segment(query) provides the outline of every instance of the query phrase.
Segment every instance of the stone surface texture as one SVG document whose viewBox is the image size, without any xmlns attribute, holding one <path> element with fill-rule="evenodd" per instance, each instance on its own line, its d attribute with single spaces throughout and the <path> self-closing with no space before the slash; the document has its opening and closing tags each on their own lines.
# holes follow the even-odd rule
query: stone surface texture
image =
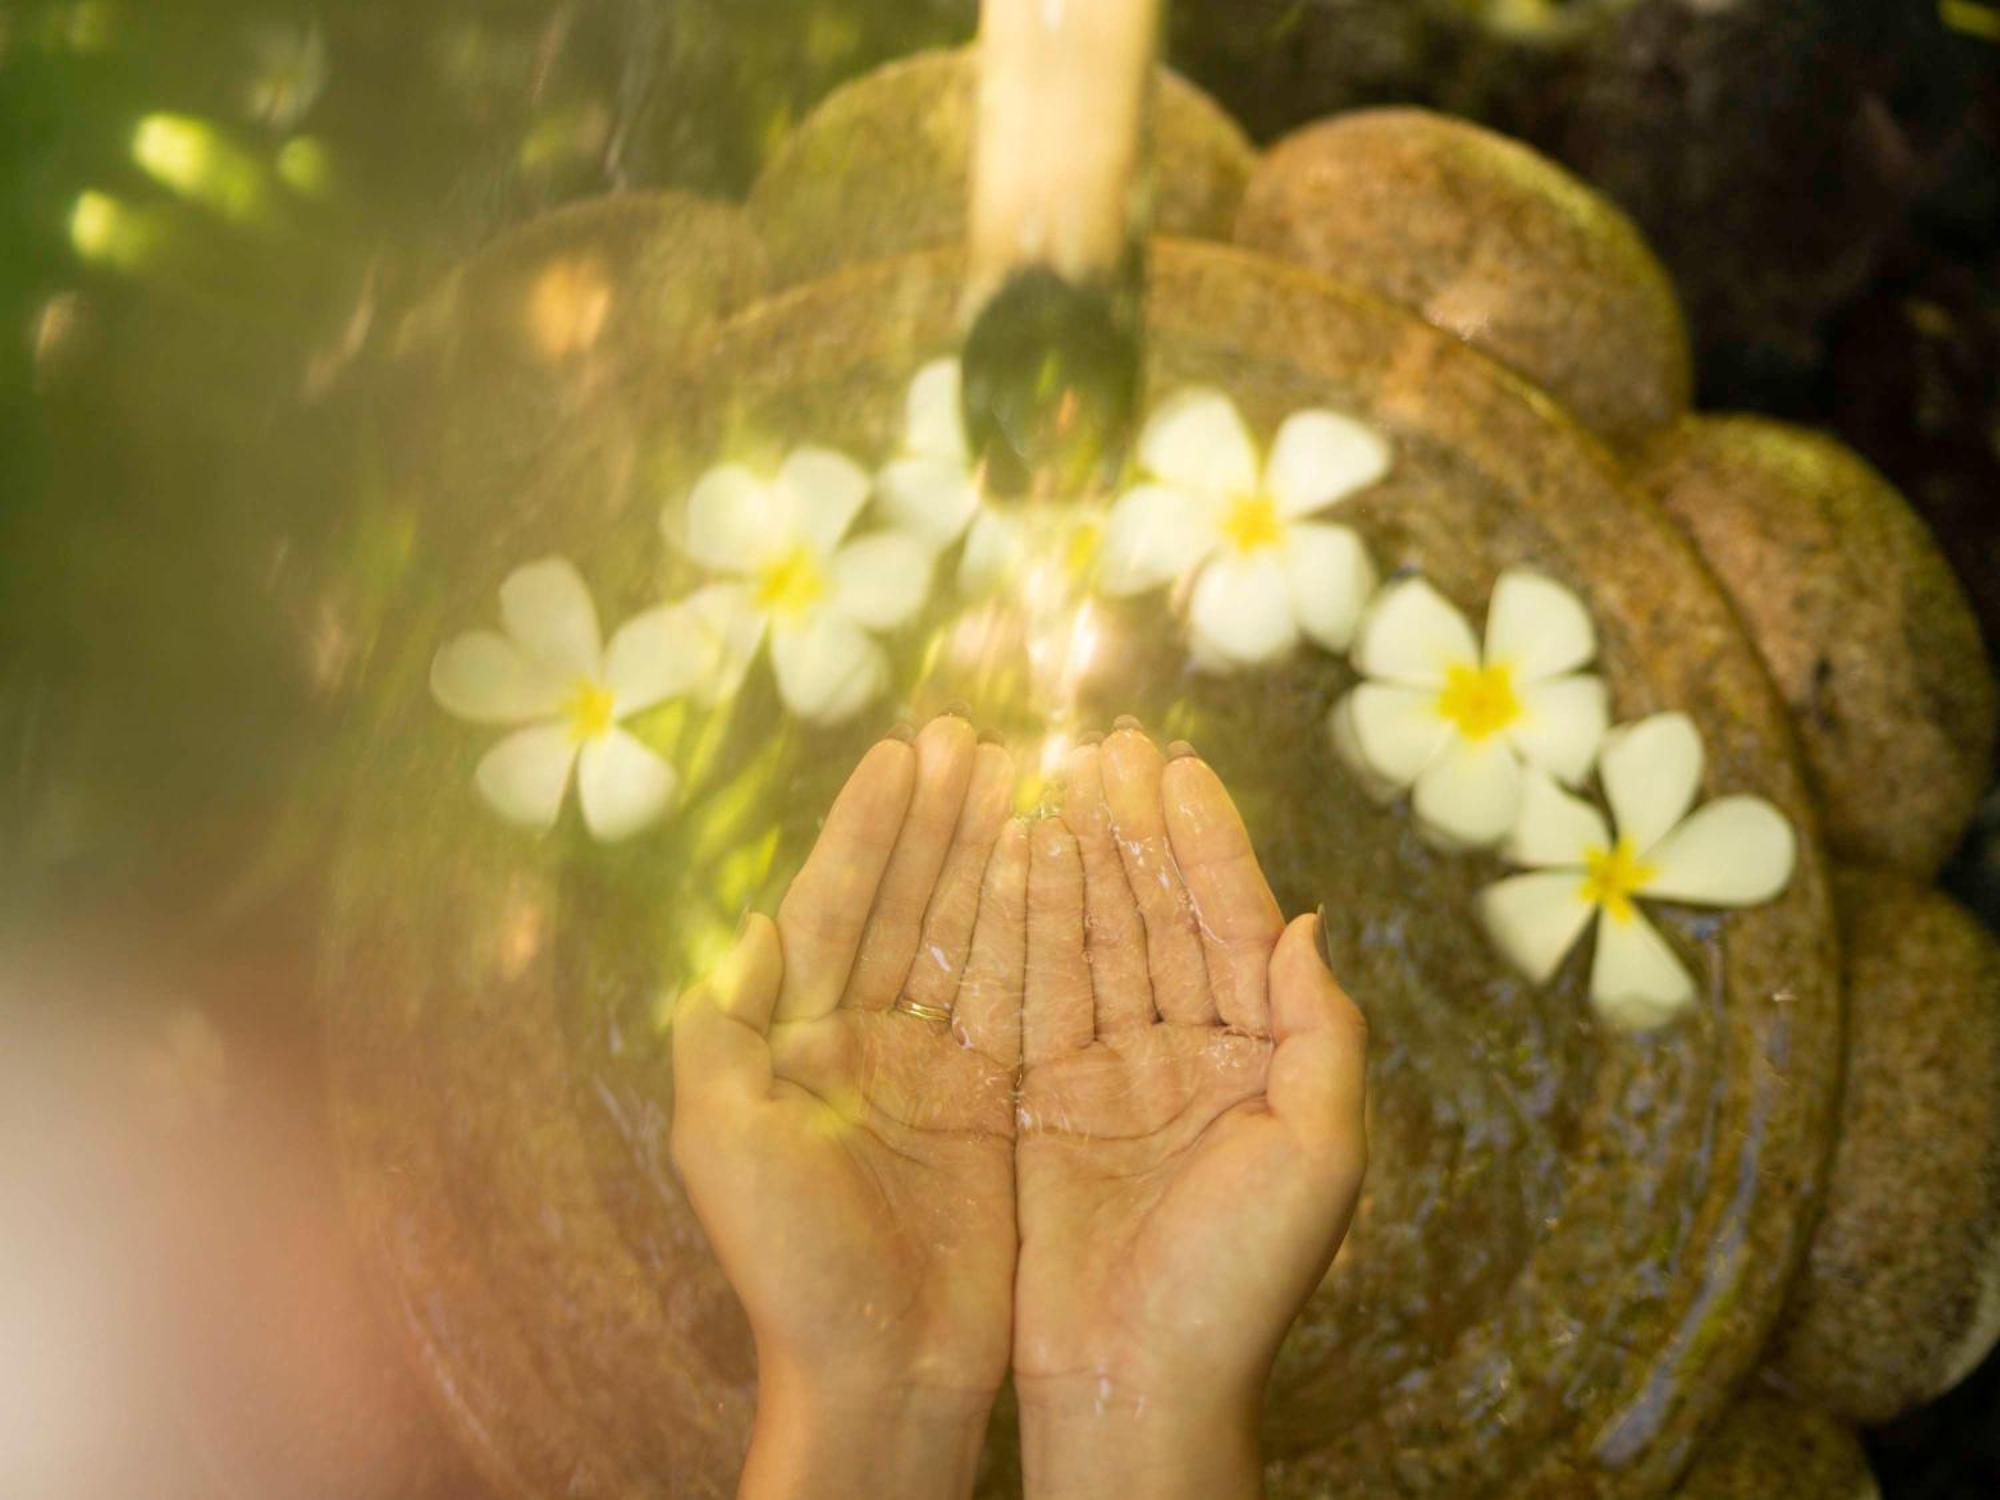
<svg viewBox="0 0 2000 1500">
<path fill-rule="evenodd" d="M 1896 491 L 1850 449 L 1821 434 L 1755 417 L 1707 416 L 1688 419 L 1647 453 L 1638 481 L 1684 525 L 1731 594 L 1795 718 L 1824 811 L 1829 843 L 1850 860 L 1890 864 L 1926 877 L 1936 871 L 1962 835 L 1990 775 L 1995 719 L 1994 681 L 1978 626 L 1961 586 L 1926 527 Z"/>
<path fill-rule="evenodd" d="M 1559 166 L 1517 142 L 1469 123 L 1417 109 L 1387 108 L 1345 114 L 1305 128 L 1271 147 L 1246 191 L 1235 234 L 1239 242 L 1381 295 L 1466 340 L 1547 390 L 1588 428 L 1615 445 L 1628 445 L 1669 424 L 1687 410 L 1692 382 L 1688 338 L 1671 282 L 1633 226 L 1615 208 Z"/>
<path fill-rule="evenodd" d="M 1861 1423 L 1881 1423 L 1943 1393 L 1972 1370 L 2000 1338 L 2000 944 L 1946 896 L 1885 871 L 1842 870 L 1836 885 L 1846 947 L 1849 1025 L 1847 1078 L 1826 1206 L 1774 1349 L 1774 1370 L 1803 1396 Z"/>
</svg>

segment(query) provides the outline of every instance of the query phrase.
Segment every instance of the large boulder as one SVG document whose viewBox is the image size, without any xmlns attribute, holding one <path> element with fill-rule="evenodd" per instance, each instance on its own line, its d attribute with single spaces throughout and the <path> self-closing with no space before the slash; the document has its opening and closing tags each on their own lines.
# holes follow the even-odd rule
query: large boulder
<svg viewBox="0 0 2000 1500">
<path fill-rule="evenodd" d="M 1775 1370 L 1802 1395 L 1855 1421 L 1878 1424 L 1943 1393 L 1971 1371 L 2000 1338 L 2000 944 L 1947 897 L 1887 872 L 1844 871 L 1835 885 L 1846 934 L 1849 1023 L 1847 1081 L 1826 1206 L 1774 1349 Z"/>
<path fill-rule="evenodd" d="M 1735 1402 L 1674 1494 L 1677 1500 L 1876 1500 L 1880 1493 L 1860 1443 L 1848 1428 L 1829 1414 L 1801 1407 L 1769 1393 L 1752 1392 Z"/>
<path fill-rule="evenodd" d="M 923 53 L 886 66 L 834 91 L 794 132 L 754 185 L 748 207 L 780 286 L 806 280 L 846 264 L 962 242 L 966 231 L 971 151 L 977 103 L 977 55 L 970 49 Z M 1172 72 L 1160 73 L 1153 128 L 1153 227 L 1161 233 L 1207 239 L 1226 239 L 1256 156 L 1240 128 L 1208 96 Z"/>
<path fill-rule="evenodd" d="M 1691 418 L 1656 445 L 1639 468 L 1640 483 L 1684 525 L 1728 589 L 1797 721 L 1835 850 L 1856 861 L 1891 864 L 1922 876 L 1935 872 L 1962 834 L 1988 778 L 1994 735 L 1995 689 L 1976 621 L 1954 574 L 1926 528 L 1896 491 L 1852 451 L 1829 437 L 1760 418 L 1729 416 Z"/>
<path fill-rule="evenodd" d="M 1419 109 L 1391 108 L 1354 112 L 1309 127 L 1274 145 L 1248 186 L 1236 230 L 1239 242 L 1308 266 L 1397 302 L 1505 363 L 1557 397 L 1583 424 L 1614 444 L 1629 444 L 1670 423 L 1688 409 L 1692 379 L 1687 335 L 1671 283 L 1636 230 L 1609 202 L 1534 150 L 1480 127 Z"/>
</svg>

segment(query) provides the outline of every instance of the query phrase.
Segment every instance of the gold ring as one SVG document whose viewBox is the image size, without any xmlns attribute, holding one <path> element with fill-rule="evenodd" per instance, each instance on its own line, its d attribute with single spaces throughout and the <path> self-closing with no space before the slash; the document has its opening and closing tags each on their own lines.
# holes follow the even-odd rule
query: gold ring
<svg viewBox="0 0 2000 1500">
<path fill-rule="evenodd" d="M 906 996 L 902 996 L 892 1005 L 892 1010 L 929 1022 L 949 1024 L 953 1017 L 949 1010 L 932 1006 L 913 1000 Z"/>
</svg>

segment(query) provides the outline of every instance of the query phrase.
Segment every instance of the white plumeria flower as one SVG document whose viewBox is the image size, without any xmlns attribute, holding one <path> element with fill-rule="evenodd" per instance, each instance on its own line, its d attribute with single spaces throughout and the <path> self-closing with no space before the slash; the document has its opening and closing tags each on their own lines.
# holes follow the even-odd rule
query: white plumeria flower
<svg viewBox="0 0 2000 1500">
<path fill-rule="evenodd" d="M 438 651 L 431 669 L 432 694 L 452 714 L 476 723 L 526 725 L 499 742 L 478 764 L 475 783 L 491 805 L 509 821 L 544 829 L 554 825 L 575 765 L 583 817 L 593 836 L 607 842 L 629 837 L 656 819 L 671 801 L 678 777 L 665 761 L 618 725 L 629 716 L 695 689 L 718 663 L 717 642 L 696 611 L 685 605 L 656 608 L 634 617 L 603 647 L 595 607 L 583 579 L 567 560 L 552 557 L 512 572 L 499 591 L 504 632 L 476 631 L 461 635 Z"/>
<path fill-rule="evenodd" d="M 1477 899 L 1482 922 L 1506 958 L 1537 984 L 1547 981 L 1596 915 L 1600 914 L 1589 992 L 1598 1011 L 1615 1024 L 1639 1030 L 1660 1025 L 1688 1006 L 1696 990 L 1687 969 L 1636 904 L 1636 896 L 1710 907 L 1742 907 L 1768 901 L 1788 884 L 1796 862 L 1796 837 L 1786 816 L 1762 797 L 1722 796 L 1689 815 L 1703 774 L 1703 747 L 1694 725 L 1683 713 L 1663 713 L 1614 731 L 1606 740 L 1598 767 L 1617 830 L 1615 839 L 1596 807 L 1564 791 L 1546 774 L 1532 774 L 1519 826 L 1503 852 L 1530 871 L 1492 884 Z"/>
<path fill-rule="evenodd" d="M 929 590 L 933 556 L 920 541 L 898 532 L 881 532 L 842 543 L 872 489 L 868 475 L 845 456 L 810 446 L 793 451 L 775 476 L 766 479 L 739 463 L 712 468 L 695 484 L 679 527 L 671 510 L 662 520 L 669 537 L 705 568 L 734 578 L 701 591 L 691 600 L 726 646 L 728 684 L 733 688 L 768 635 L 776 683 L 787 707 L 801 718 L 828 724 L 845 720 L 877 698 L 890 683 L 889 659 L 873 635 L 906 624 L 922 607 Z"/>
<path fill-rule="evenodd" d="M 1195 653 L 1201 664 L 1218 667 L 1262 664 L 1283 657 L 1304 636 L 1335 652 L 1345 649 L 1378 578 L 1365 546 L 1350 528 L 1309 519 L 1379 480 L 1389 469 L 1390 449 L 1379 435 L 1354 419 L 1326 410 L 1301 410 L 1282 423 L 1265 464 L 1230 398 L 1211 388 L 1194 388 L 1171 397 L 1153 413 L 1140 437 L 1138 461 L 1152 481 L 1127 492 L 1112 506 L 1105 529 L 1099 587 L 1112 596 L 1130 595 L 1193 577 L 1188 610 Z"/>
<path fill-rule="evenodd" d="M 1421 823 L 1443 842 L 1463 847 L 1491 846 L 1515 825 L 1523 802 L 1524 761 L 1574 785 L 1588 774 L 1608 725 L 1608 696 L 1601 678 L 1577 672 L 1596 655 L 1595 627 L 1580 600 L 1565 587 L 1537 573 L 1512 569 L 1499 578 L 1490 599 L 1484 650 L 1463 614 L 1420 577 L 1390 584 L 1367 610 L 1351 659 L 1365 680 L 1337 704 L 1329 721 L 1334 744 L 1350 767 L 1383 796 L 1413 787 L 1413 807 Z"/>
<path fill-rule="evenodd" d="M 963 537 L 965 542 L 957 574 L 957 587 L 965 594 L 985 593 L 1017 574 L 1033 555 L 1056 557 L 1074 579 L 1082 581 L 1095 561 L 1102 533 L 1102 516 L 1083 506 L 1064 506 L 1055 514 L 1033 518 L 1028 513 L 986 504 L 963 421 L 961 406 L 961 364 L 953 357 L 926 364 L 913 380 L 907 395 L 902 456 L 885 467 L 877 479 L 882 506 L 896 526 L 941 552 Z"/>
</svg>

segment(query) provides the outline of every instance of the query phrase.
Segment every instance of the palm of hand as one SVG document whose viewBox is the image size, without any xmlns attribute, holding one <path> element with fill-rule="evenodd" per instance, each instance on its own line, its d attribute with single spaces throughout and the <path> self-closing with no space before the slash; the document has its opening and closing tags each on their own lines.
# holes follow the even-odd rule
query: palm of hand
<svg viewBox="0 0 2000 1500">
<path fill-rule="evenodd" d="M 1059 867 L 1069 851 L 1060 837 L 1034 844 L 1024 1018 L 1028 1064 L 1022 1085 L 1016 1172 L 1022 1239 L 1016 1294 L 1016 1374 L 1024 1389 L 1078 1384 L 1137 1400 L 1168 1397 L 1188 1382 L 1258 1383 L 1278 1340 L 1321 1273 L 1350 1210 L 1361 1167 L 1357 1153 L 1321 1150 L 1350 1122 L 1313 1107 L 1330 1101 L 1300 1097 L 1294 1078 L 1324 1040 L 1336 992 L 1309 947 L 1316 930 L 1308 920 L 1287 934 L 1232 804 L 1211 771 L 1193 759 L 1165 765 L 1142 735 L 1124 731 L 1072 758 L 1064 816 L 1082 878 L 1075 900 Z M 1342 1078 L 1351 1078 L 1355 1098 L 1336 1101 L 1343 1115 L 1358 1101 L 1358 1031 L 1348 1030 Z M 1078 999 L 1078 962 L 1088 970 L 1089 1011 Z"/>
<path fill-rule="evenodd" d="M 1006 1316 L 1014 1268 L 1013 1165 L 1013 1071 L 959 1042 L 950 1031 L 897 1014 L 841 1010 L 822 1018 L 772 1028 L 774 1090 L 758 1139 L 744 1145 L 771 1175 L 754 1196 L 772 1205 L 776 1221 L 757 1231 L 757 1242 L 779 1251 L 764 1316 L 814 1333 L 800 1355 L 832 1366 L 879 1345 L 922 1352 L 920 1366 L 905 1376 L 928 1385 L 997 1385 L 1006 1370 L 1010 1340 Z"/>
</svg>

